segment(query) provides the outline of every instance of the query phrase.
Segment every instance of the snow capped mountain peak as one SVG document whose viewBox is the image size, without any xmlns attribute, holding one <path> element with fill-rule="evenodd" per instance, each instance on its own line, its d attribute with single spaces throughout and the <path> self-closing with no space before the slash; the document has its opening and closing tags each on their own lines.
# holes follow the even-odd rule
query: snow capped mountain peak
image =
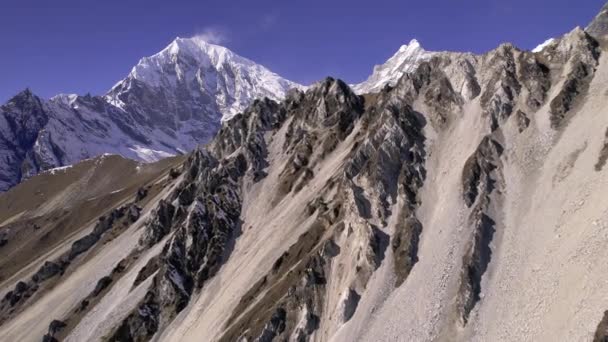
<svg viewBox="0 0 608 342">
<path fill-rule="evenodd" d="M 549 38 L 542 43 L 540 44 L 531 51 L 534 52 L 539 52 L 543 50 L 546 47 L 552 44 L 556 41 L 554 38 Z"/>
<path fill-rule="evenodd" d="M 52 97 L 51 97 L 50 101 L 64 104 L 70 106 L 78 99 L 78 95 L 76 94 L 59 94 Z"/>
<path fill-rule="evenodd" d="M 126 101 L 117 101 L 118 95 L 133 86 L 136 80 L 154 89 L 162 89 L 166 93 L 173 93 L 179 88 L 188 89 L 193 97 L 215 97 L 219 100 L 218 105 L 223 119 L 230 117 L 242 110 L 256 98 L 265 96 L 275 100 L 282 99 L 290 88 L 303 88 L 299 84 L 286 80 L 262 66 L 246 58 L 242 57 L 225 47 L 209 43 L 197 36 L 189 38 L 176 38 L 165 49 L 154 55 L 142 58 L 125 79 L 118 83 L 110 90 L 108 97 L 111 102 L 119 104 Z"/>
<path fill-rule="evenodd" d="M 209 43 L 197 36 L 189 38 L 177 38 L 161 51 L 151 56 L 142 58 L 126 78 L 115 85 L 105 97 L 106 101 L 133 115 L 135 123 L 145 117 L 145 136 L 160 141 L 152 150 L 175 154 L 174 150 L 161 147 L 168 144 L 174 149 L 185 151 L 192 149 L 198 144 L 207 142 L 215 133 L 221 122 L 242 111 L 256 99 L 266 97 L 275 100 L 281 100 L 291 88 L 301 88 L 302 86 L 282 78 L 264 67 L 246 58 L 242 57 L 225 47 Z M 137 150 L 138 156 L 149 146 L 141 145 L 130 150 Z"/>
<path fill-rule="evenodd" d="M 401 53 L 418 49 L 422 49 L 422 48 L 418 40 L 417 39 L 413 39 L 407 44 L 405 44 L 401 46 L 397 53 Z"/>
<path fill-rule="evenodd" d="M 417 66 L 423 61 L 430 59 L 436 53 L 424 50 L 418 40 L 412 39 L 409 43 L 400 47 L 398 51 L 383 64 L 374 66 L 373 73 L 363 82 L 352 86 L 356 93 L 362 94 L 367 93 L 376 92 L 382 89 L 386 84 L 394 85 L 403 74 L 414 71 Z"/>
<path fill-rule="evenodd" d="M 177 55 L 181 54 L 190 56 L 198 59 L 200 58 L 210 60 L 215 63 L 224 61 L 238 57 L 241 61 L 250 64 L 254 63 L 237 55 L 227 48 L 219 45 L 209 43 L 202 39 L 196 36 L 189 38 L 177 38 L 165 49 L 172 55 Z M 166 50 L 162 50 L 160 54 L 161 54 Z"/>
</svg>

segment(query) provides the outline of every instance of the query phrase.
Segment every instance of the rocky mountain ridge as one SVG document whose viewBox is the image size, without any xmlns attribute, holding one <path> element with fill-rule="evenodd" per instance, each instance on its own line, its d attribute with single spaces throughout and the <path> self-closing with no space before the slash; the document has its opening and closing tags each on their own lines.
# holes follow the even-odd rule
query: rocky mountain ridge
<svg viewBox="0 0 608 342">
<path fill-rule="evenodd" d="M 22 271 L 6 274 L 0 286 L 0 335 L 12 340 L 121 341 L 173 340 L 188 341 L 335 341 L 606 340 L 608 301 L 605 296 L 608 214 L 604 204 L 608 181 L 605 166 L 607 158 L 608 50 L 603 39 L 608 31 L 575 29 L 537 52 L 525 51 L 506 43 L 483 55 L 448 53 L 436 54 L 377 93 L 360 95 L 342 81 L 327 77 L 304 91 L 292 90 L 282 102 L 260 99 L 223 124 L 210 143 L 152 176 L 92 220 L 78 226 L 76 236 L 60 237 L 49 252 L 32 259 Z M 1 216 L 0 226 L 11 224 L 3 249 L 9 247 L 32 209 L 22 208 Z M 6 194 L 29 196 L 26 181 Z M 601 13 L 589 27 L 600 27 L 605 15 Z"/>
<path fill-rule="evenodd" d="M 226 120 L 245 109 L 254 99 L 266 97 L 275 100 L 281 100 L 289 89 L 305 87 L 284 79 L 263 67 L 220 46 L 207 43 L 198 37 L 176 39 L 159 53 L 141 59 L 125 79 L 119 82 L 104 96 L 60 94 L 46 101 L 26 90 L 9 100 L 1 109 L 3 118 L 0 141 L 0 154 L 7 163 L 0 168 L 0 191 L 4 191 L 41 171 L 67 165 L 106 153 L 117 154 L 131 159 L 148 162 L 190 151 L 198 144 L 207 142 L 219 128 L 221 121 Z M 421 63 L 441 54 L 455 55 L 455 53 L 425 51 L 415 39 L 407 45 L 403 45 L 385 64 L 376 66 L 367 81 L 352 86 L 356 93 L 361 94 L 378 92 L 386 85 L 393 86 L 401 76 L 416 69 Z M 28 137 L 24 140 L 16 136 L 13 131 L 27 132 Z M 37 121 L 37 125 L 27 126 L 28 121 Z"/>
</svg>

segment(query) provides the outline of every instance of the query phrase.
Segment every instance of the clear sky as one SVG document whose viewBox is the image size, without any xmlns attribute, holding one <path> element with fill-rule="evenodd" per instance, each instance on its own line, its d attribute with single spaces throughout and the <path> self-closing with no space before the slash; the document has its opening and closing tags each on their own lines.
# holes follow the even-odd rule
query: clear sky
<svg viewBox="0 0 608 342">
<path fill-rule="evenodd" d="M 606 0 L 403 0 L 399 1 L 371 0 L 366 1 L 296 0 L 269 1 L 259 0 L 172 1 L 144 0 L 0 0 L 0 103 L 26 87 L 43 97 L 50 97 L 58 93 L 103 94 L 114 84 L 125 76 L 141 57 L 154 54 L 170 43 L 176 36 L 187 37 L 197 34 L 206 34 L 239 54 L 266 66 L 284 77 L 306 85 L 329 75 L 358 83 L 369 75 L 374 64 L 382 63 L 403 44 L 416 37 L 425 49 L 485 52 L 504 42 L 511 42 L 520 47 L 530 49 L 550 37 L 561 35 L 578 25 L 584 27 L 598 12 Z"/>
</svg>

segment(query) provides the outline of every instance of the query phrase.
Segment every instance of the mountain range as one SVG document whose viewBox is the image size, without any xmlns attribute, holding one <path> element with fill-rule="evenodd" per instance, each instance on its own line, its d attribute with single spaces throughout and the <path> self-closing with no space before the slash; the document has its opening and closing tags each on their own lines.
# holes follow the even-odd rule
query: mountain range
<svg viewBox="0 0 608 342">
<path fill-rule="evenodd" d="M 7 162 L 0 164 L 0 191 L 6 190 L 25 179 L 42 171 L 71 164 L 106 153 L 121 155 L 131 159 L 148 162 L 191 151 L 196 145 L 206 143 L 217 131 L 222 121 L 245 109 L 256 98 L 282 99 L 289 89 L 303 87 L 278 76 L 265 68 L 223 47 L 207 43 L 198 37 L 188 39 L 178 38 L 157 54 L 141 59 L 126 78 L 114 85 L 108 93 L 102 96 L 62 94 L 47 100 L 42 99 L 26 89 L 0 107 L 0 159 Z"/>
<path fill-rule="evenodd" d="M 105 154 L 34 175 L 0 195 L 0 339 L 8 341 L 480 341 L 608 341 L 608 248 L 608 209 L 605 204 L 608 185 L 608 3 L 586 28 L 577 27 L 529 52 L 506 42 L 486 53 L 427 52 L 414 40 L 402 48 L 363 83 L 351 86 L 331 76 L 306 87 L 273 78 L 281 85 L 279 94 L 252 99 L 241 109 L 216 115 L 217 125 L 205 144 L 155 162 L 143 163 L 118 155 Z M 53 105 L 105 108 L 164 122 L 163 89 L 187 79 L 204 85 L 205 74 L 191 75 L 181 67 L 155 70 L 156 63 L 147 59 L 104 97 L 58 97 L 44 102 L 27 91 L 3 107 L 4 113 L 35 113 L 17 127 L 46 127 L 44 114 Z M 198 106 L 194 96 L 189 92 L 182 102 Z M 10 123 L 14 136 L 29 136 Z M 161 56 L 181 49 L 179 40 Z M 148 86 L 159 92 L 146 97 Z M 182 116 L 185 123 L 196 114 Z"/>
<path fill-rule="evenodd" d="M 126 78 L 117 83 L 103 96 L 60 94 L 46 101 L 26 89 L 0 107 L 0 158 L 7 161 L 0 169 L 0 191 L 4 191 L 39 172 L 68 165 L 106 153 L 120 155 L 137 161 L 152 162 L 170 156 L 187 153 L 198 145 L 208 142 L 218 130 L 222 122 L 241 112 L 256 99 L 267 97 L 273 100 L 282 100 L 290 89 L 305 89 L 306 87 L 283 78 L 263 67 L 223 47 L 205 42 L 199 37 L 176 39 L 159 53 L 141 59 Z M 393 85 L 406 73 L 414 71 L 419 64 L 438 54 L 424 50 L 416 39 L 403 46 L 382 65 L 377 65 L 368 79 L 359 84 L 350 85 L 357 94 L 378 92 L 386 85 Z"/>
</svg>

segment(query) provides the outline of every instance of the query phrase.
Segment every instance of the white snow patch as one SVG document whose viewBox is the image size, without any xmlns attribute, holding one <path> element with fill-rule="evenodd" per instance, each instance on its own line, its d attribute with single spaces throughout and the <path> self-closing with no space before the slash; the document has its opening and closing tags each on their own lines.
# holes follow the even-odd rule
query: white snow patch
<svg viewBox="0 0 608 342">
<path fill-rule="evenodd" d="M 60 171 L 61 171 L 65 172 L 68 168 L 69 169 L 73 167 L 73 165 L 68 165 L 64 166 L 58 167 L 44 171 L 44 173 L 50 174 L 53 175 Z"/>
<path fill-rule="evenodd" d="M 136 145 L 132 148 L 129 148 L 129 150 L 133 151 L 140 159 L 146 162 L 153 162 L 163 158 L 174 156 L 175 155 L 164 151 L 156 150 L 151 149 L 140 145 Z"/>
<path fill-rule="evenodd" d="M 548 39 L 533 49 L 532 52 L 536 53 L 541 51 L 546 47 L 550 45 L 555 42 L 555 39 L 553 38 L 549 38 L 551 39 Z"/>
</svg>

